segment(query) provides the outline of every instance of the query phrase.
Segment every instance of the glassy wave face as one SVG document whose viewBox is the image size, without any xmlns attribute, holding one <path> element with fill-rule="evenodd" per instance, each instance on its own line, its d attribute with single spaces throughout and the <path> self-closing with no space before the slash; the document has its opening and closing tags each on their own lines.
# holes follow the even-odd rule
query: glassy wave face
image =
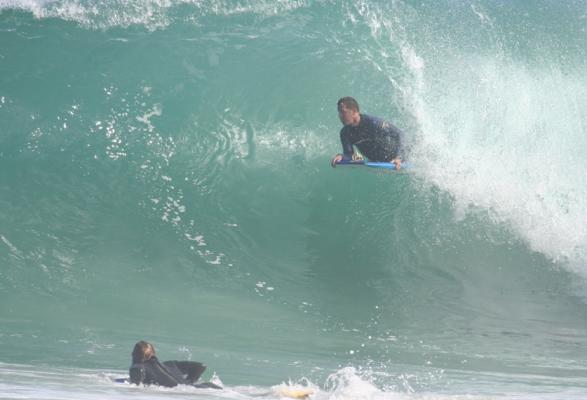
<svg viewBox="0 0 587 400">
<path fill-rule="evenodd" d="M 285 389 L 311 388 L 316 399 L 580 398 L 587 390 L 587 185 L 587 9 L 583 1 L 370 1 L 56 0 L 0 0 L 0 397 L 45 399 L 136 398 L 282 398 Z M 359 101 L 362 112 L 386 118 L 405 131 L 414 168 L 404 173 L 382 173 L 357 167 L 330 168 L 329 159 L 340 150 L 336 100 L 349 94 Z M 156 389 L 113 383 L 112 378 L 125 376 L 134 342 L 143 339 L 153 342 L 161 359 L 193 359 L 209 365 L 205 377 L 224 384 L 221 394 L 192 388 Z"/>
</svg>

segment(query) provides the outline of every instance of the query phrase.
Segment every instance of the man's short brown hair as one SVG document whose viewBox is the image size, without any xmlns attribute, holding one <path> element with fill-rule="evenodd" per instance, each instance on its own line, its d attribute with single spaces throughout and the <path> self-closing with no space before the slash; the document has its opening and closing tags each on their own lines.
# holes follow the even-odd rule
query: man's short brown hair
<svg viewBox="0 0 587 400">
<path fill-rule="evenodd" d="M 339 99 L 337 103 L 337 107 L 339 107 L 343 105 L 348 109 L 352 109 L 358 111 L 356 112 L 360 112 L 358 102 L 352 97 L 348 97 L 343 97 Z"/>
</svg>

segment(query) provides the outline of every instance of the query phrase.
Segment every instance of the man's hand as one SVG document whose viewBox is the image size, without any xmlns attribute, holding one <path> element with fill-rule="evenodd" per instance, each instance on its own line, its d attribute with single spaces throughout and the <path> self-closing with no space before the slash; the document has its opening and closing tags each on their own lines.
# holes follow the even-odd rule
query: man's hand
<svg viewBox="0 0 587 400">
<path fill-rule="evenodd" d="M 390 161 L 393 164 L 395 164 L 396 170 L 400 170 L 401 168 L 401 159 L 400 157 L 396 157 L 396 158 Z"/>
<path fill-rule="evenodd" d="M 343 155 L 341 154 L 336 154 L 332 159 L 331 161 L 331 165 L 333 168 L 336 167 L 336 163 L 340 162 L 343 158 Z"/>
</svg>

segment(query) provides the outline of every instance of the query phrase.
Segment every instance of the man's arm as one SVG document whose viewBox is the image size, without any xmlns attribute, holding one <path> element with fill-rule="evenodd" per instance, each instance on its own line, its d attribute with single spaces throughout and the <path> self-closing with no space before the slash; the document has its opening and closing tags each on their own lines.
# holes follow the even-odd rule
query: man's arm
<svg viewBox="0 0 587 400">
<path fill-rule="evenodd" d="M 393 141 L 394 150 L 392 158 L 389 163 L 395 164 L 396 170 L 401 169 L 402 154 L 403 150 L 403 145 L 404 135 L 402 131 L 394 125 L 387 121 L 383 121 L 381 125 L 381 129 L 385 135 Z"/>
<path fill-rule="evenodd" d="M 161 364 L 156 357 L 152 357 L 148 362 L 147 368 L 147 375 L 148 383 L 154 383 L 162 386 L 169 387 L 174 387 L 181 383 L 183 383 L 173 376 L 171 372 L 167 369 L 165 365 Z"/>
<path fill-rule="evenodd" d="M 340 132 L 340 138 L 342 146 L 343 153 L 342 156 L 342 160 L 346 161 L 351 160 L 353 159 L 354 151 L 353 144 L 350 137 L 350 134 L 343 128 Z"/>
<path fill-rule="evenodd" d="M 342 146 L 343 152 L 342 154 L 337 154 L 332 158 L 331 163 L 331 167 L 335 167 L 337 162 L 344 161 L 352 160 L 354 155 L 354 150 L 353 145 L 350 139 L 348 134 L 345 133 L 344 127 L 340 132 L 340 138 Z"/>
<path fill-rule="evenodd" d="M 129 371 L 130 381 L 135 384 L 138 385 L 146 381 L 146 372 L 145 368 L 143 364 L 134 364 L 130 367 Z"/>
<path fill-rule="evenodd" d="M 383 121 L 381 128 L 386 136 L 390 137 L 393 141 L 395 145 L 395 153 L 396 153 L 394 158 L 401 158 L 402 154 L 404 138 L 404 134 L 401 130 L 391 123 L 387 121 Z"/>
</svg>

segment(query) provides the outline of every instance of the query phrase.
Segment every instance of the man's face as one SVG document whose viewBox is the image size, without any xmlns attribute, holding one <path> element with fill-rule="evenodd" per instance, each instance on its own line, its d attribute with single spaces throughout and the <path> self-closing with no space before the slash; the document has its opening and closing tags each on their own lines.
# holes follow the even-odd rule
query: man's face
<svg viewBox="0 0 587 400">
<path fill-rule="evenodd" d="M 356 125 L 359 120 L 359 115 L 358 111 L 352 108 L 347 108 L 344 104 L 340 104 L 338 107 L 339 118 L 343 125 L 347 126 L 348 125 Z"/>
</svg>

